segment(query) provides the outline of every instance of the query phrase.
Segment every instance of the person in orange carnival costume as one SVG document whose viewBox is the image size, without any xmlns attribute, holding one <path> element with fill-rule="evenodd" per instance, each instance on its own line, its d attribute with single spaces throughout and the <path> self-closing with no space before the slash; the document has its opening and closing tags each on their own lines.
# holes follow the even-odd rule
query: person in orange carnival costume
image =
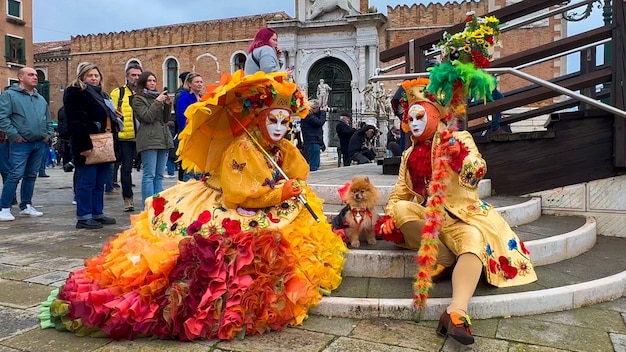
<svg viewBox="0 0 626 352">
<path fill-rule="evenodd" d="M 179 157 L 185 170 L 206 173 L 206 178 L 181 183 L 147 199 L 144 212 L 132 217 L 132 226 L 110 240 L 99 255 L 86 261 L 85 268 L 74 271 L 60 289 L 52 292 L 40 315 L 41 326 L 73 331 L 79 335 L 103 335 L 115 339 L 132 339 L 139 336 L 151 336 L 189 341 L 197 339 L 230 339 L 259 334 L 304 322 L 309 308 L 340 285 L 346 247 L 323 218 L 322 202 L 307 185 L 308 165 L 296 147 L 284 138 L 292 116 L 306 117 L 309 105 L 296 85 L 285 80 L 287 73 L 258 73 L 246 76 L 239 70 L 232 77 L 225 74 L 219 84 L 207 87 L 207 94 L 186 110 L 187 125 L 180 135 Z"/>
</svg>

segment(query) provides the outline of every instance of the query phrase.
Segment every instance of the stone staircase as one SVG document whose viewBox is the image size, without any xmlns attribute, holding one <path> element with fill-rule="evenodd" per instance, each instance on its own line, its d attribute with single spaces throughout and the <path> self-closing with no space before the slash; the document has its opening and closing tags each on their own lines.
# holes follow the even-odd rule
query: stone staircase
<svg viewBox="0 0 626 352">
<path fill-rule="evenodd" d="M 600 302 L 613 300 L 626 295 L 626 261 L 623 254 L 626 249 L 626 237 L 612 237 L 597 235 L 597 223 L 593 217 L 542 214 L 541 197 L 491 197 L 490 180 L 483 180 L 478 187 L 481 198 L 493 205 L 525 243 L 530 252 L 539 278 L 537 282 L 523 286 L 507 288 L 495 288 L 481 282 L 470 305 L 470 315 L 478 319 L 505 316 L 519 316 L 566 310 Z M 330 297 L 326 297 L 310 313 L 330 317 L 412 319 L 413 315 L 411 304 L 413 276 L 417 270 L 414 261 L 415 252 L 398 248 L 389 242 L 379 241 L 376 245 L 370 246 L 364 244 L 358 249 L 350 249 L 346 256 L 342 285 Z M 384 204 L 396 180 L 396 176 L 382 174 L 380 166 L 370 164 L 313 172 L 308 182 L 319 196 L 325 199 L 324 212 L 330 219 L 343 207 L 336 190 L 355 175 L 368 176 L 382 194 L 377 209 L 382 213 Z M 421 319 L 435 320 L 450 302 L 451 286 L 449 280 L 434 285 Z"/>
</svg>

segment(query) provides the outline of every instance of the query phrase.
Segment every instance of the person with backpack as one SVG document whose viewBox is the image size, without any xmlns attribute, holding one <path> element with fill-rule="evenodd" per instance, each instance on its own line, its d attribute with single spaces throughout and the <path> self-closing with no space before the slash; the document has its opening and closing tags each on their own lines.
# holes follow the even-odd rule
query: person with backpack
<svg viewBox="0 0 626 352">
<path fill-rule="evenodd" d="M 141 67 L 137 64 L 130 64 L 126 69 L 126 85 L 113 89 L 110 94 L 112 101 L 118 112 L 123 117 L 124 130 L 118 133 L 118 144 L 120 153 L 119 157 L 121 168 L 121 185 L 124 202 L 124 211 L 129 212 L 134 210 L 134 206 L 132 186 L 132 170 L 136 153 L 136 135 L 137 127 L 133 112 L 131 105 L 131 101 L 136 87 L 136 82 L 143 71 Z"/>
<path fill-rule="evenodd" d="M 282 63 L 280 59 L 282 53 L 278 46 L 277 34 L 275 30 L 271 28 L 260 28 L 257 32 L 253 41 L 249 48 L 244 70 L 246 75 L 254 74 L 259 71 L 262 71 L 266 73 L 276 72 L 280 70 Z M 290 68 L 288 71 L 292 71 Z"/>
</svg>

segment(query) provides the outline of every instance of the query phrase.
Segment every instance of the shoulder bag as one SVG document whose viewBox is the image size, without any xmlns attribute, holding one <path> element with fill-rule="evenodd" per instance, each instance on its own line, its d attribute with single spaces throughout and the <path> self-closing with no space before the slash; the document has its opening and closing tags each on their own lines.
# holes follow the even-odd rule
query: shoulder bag
<svg viewBox="0 0 626 352">
<path fill-rule="evenodd" d="M 86 157 L 85 165 L 90 165 L 113 162 L 117 160 L 115 155 L 113 135 L 111 131 L 111 124 L 110 117 L 107 116 L 106 121 L 106 128 L 104 133 L 90 134 L 89 136 L 91 140 L 93 147 L 91 154 Z"/>
</svg>

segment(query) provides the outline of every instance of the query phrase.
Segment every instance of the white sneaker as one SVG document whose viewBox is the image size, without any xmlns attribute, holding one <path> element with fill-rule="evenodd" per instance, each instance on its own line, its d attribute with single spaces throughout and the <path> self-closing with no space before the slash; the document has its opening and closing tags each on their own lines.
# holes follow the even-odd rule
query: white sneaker
<svg viewBox="0 0 626 352">
<path fill-rule="evenodd" d="M 76 205 L 77 203 L 74 199 L 72 202 L 73 205 Z"/>
<path fill-rule="evenodd" d="M 174 178 L 177 176 L 173 175 L 166 174 L 165 176 L 164 174 L 164 178 Z"/>
<path fill-rule="evenodd" d="M 11 212 L 10 208 L 1 208 L 0 211 L 0 221 L 11 221 L 15 220 L 15 218 L 11 213 Z"/>
<path fill-rule="evenodd" d="M 43 215 L 43 213 L 36 210 L 32 205 L 28 204 L 27 204 L 25 209 L 24 209 L 19 213 L 21 217 L 22 216 L 39 217 Z"/>
</svg>

